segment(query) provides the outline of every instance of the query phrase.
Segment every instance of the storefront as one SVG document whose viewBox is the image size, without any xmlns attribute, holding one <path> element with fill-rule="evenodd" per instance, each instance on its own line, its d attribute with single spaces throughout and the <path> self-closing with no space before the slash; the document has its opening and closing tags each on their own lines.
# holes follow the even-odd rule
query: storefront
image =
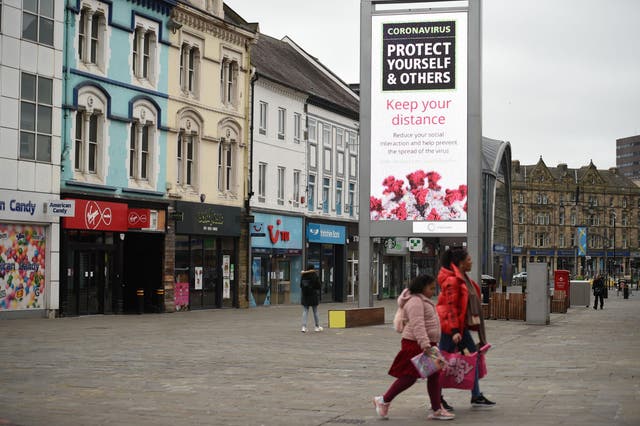
<svg viewBox="0 0 640 426">
<path fill-rule="evenodd" d="M 322 286 L 321 295 L 321 302 L 344 302 L 347 293 L 346 278 L 346 227 L 320 223 L 308 223 L 306 229 L 306 236 L 308 244 L 307 253 L 307 262 L 313 265 L 319 272 Z"/>
<path fill-rule="evenodd" d="M 241 226 L 241 208 L 200 203 L 175 202 L 175 251 L 174 294 L 176 310 L 221 308 L 238 306 L 237 268 L 239 256 L 238 251 Z"/>
<path fill-rule="evenodd" d="M 131 205 L 121 202 L 74 198 L 69 200 L 75 203 L 75 215 L 63 218 L 61 240 L 61 264 L 62 270 L 60 304 L 61 316 L 121 313 L 148 312 L 161 311 L 163 302 L 157 295 L 162 286 L 162 274 L 164 235 L 166 211 L 162 205 L 152 204 L 142 207 L 142 202 L 137 201 Z"/>
<path fill-rule="evenodd" d="M 254 213 L 254 223 L 250 226 L 251 244 L 251 280 L 250 307 L 278 304 L 300 303 L 300 275 L 303 268 L 302 261 L 302 254 L 303 240 L 302 236 L 303 222 L 302 217 L 297 217 L 259 213 Z"/>
<path fill-rule="evenodd" d="M 57 234 L 60 213 L 45 209 L 53 195 L 3 190 L 0 196 L 0 318 L 13 318 L 29 316 L 53 316 L 58 308 L 58 282 L 57 265 L 52 266 L 52 262 L 57 262 L 59 251 Z"/>
</svg>

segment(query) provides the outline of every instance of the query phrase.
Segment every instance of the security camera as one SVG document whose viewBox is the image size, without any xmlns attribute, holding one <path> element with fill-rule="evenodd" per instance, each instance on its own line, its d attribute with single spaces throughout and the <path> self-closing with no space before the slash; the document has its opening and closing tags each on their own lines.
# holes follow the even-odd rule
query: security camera
<svg viewBox="0 0 640 426">
<path fill-rule="evenodd" d="M 200 200 L 203 204 L 205 202 L 206 196 L 204 193 L 201 193 L 200 196 Z"/>
</svg>

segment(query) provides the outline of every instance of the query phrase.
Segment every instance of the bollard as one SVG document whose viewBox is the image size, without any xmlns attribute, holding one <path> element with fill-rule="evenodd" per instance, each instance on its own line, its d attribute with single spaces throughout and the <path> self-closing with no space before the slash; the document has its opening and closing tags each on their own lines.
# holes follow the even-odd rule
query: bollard
<svg viewBox="0 0 640 426">
<path fill-rule="evenodd" d="M 142 314 L 144 311 L 144 289 L 138 289 L 136 290 L 138 309 L 138 314 Z"/>
<path fill-rule="evenodd" d="M 159 313 L 163 313 L 164 311 L 164 289 L 157 289 L 155 290 L 157 301 L 157 312 Z"/>
</svg>

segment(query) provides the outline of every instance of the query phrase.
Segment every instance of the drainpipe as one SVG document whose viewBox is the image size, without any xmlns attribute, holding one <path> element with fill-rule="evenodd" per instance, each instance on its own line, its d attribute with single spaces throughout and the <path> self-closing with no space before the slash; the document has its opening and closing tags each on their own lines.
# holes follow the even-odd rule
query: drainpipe
<svg viewBox="0 0 640 426">
<path fill-rule="evenodd" d="M 249 160 L 248 170 L 249 174 L 249 190 L 245 206 L 246 216 L 250 215 L 250 200 L 254 194 L 253 187 L 253 163 L 254 141 L 254 114 L 255 84 L 259 77 L 254 66 L 251 71 L 252 74 L 250 80 L 251 93 L 250 102 L 250 111 Z M 247 274 L 248 278 L 247 287 L 246 299 L 248 303 L 251 299 L 251 285 L 253 277 L 251 241 L 251 223 L 246 223 L 249 230 L 247 237 L 248 241 L 248 259 Z M 251 306 L 249 302 L 249 309 Z"/>
<path fill-rule="evenodd" d="M 61 172 L 64 171 L 64 161 L 68 156 L 70 149 L 67 132 L 67 124 L 70 112 L 68 106 L 68 93 L 69 71 L 70 62 L 69 61 L 69 39 L 70 15 L 69 6 L 65 4 L 65 23 L 64 28 L 65 34 L 63 42 L 64 44 L 64 54 L 65 56 L 64 65 L 63 102 L 64 113 L 63 118 L 63 126 L 61 134 L 61 140 L 62 142 L 60 164 Z"/>
</svg>

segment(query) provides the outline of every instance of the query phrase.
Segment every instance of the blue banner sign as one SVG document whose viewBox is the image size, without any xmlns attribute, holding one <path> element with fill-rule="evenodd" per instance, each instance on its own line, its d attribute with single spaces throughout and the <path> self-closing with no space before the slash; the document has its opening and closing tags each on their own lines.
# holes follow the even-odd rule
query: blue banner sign
<svg viewBox="0 0 640 426">
<path fill-rule="evenodd" d="M 344 245 L 346 234 L 344 226 L 338 226 L 315 223 L 308 223 L 307 228 L 307 238 L 309 243 L 323 243 Z"/>
<path fill-rule="evenodd" d="M 577 229 L 578 251 L 578 256 L 582 257 L 586 257 L 587 247 L 587 228 L 585 227 L 578 227 Z"/>
</svg>

